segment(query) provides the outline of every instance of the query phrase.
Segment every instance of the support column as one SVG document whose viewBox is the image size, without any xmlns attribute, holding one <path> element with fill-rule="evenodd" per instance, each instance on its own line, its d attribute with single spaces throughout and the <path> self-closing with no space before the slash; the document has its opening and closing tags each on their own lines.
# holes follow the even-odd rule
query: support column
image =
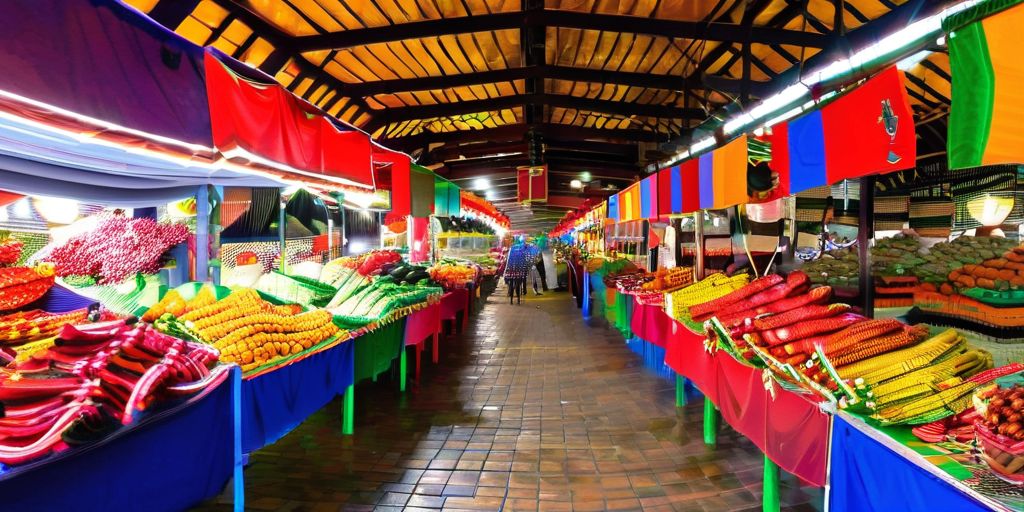
<svg viewBox="0 0 1024 512">
<path fill-rule="evenodd" d="M 399 389 L 402 393 L 406 390 L 407 368 L 407 353 L 406 346 L 403 344 L 401 348 L 399 368 Z"/>
<path fill-rule="evenodd" d="M 779 482 L 780 474 L 779 467 L 765 455 L 764 460 L 763 491 L 763 498 L 762 502 L 763 512 L 780 512 Z"/>
<path fill-rule="evenodd" d="M 676 384 L 675 388 L 676 398 L 676 407 L 683 407 L 687 405 L 687 399 L 685 393 L 685 387 L 686 379 L 680 374 L 676 374 Z"/>
<path fill-rule="evenodd" d="M 708 447 L 715 448 L 717 444 L 717 438 L 719 419 L 719 412 L 717 408 L 711 400 L 705 396 L 704 401 L 704 442 Z"/>
<path fill-rule="evenodd" d="M 286 247 L 287 243 L 286 238 L 286 219 L 287 221 L 286 207 L 287 203 L 282 188 L 279 195 L 279 215 L 278 222 L 279 226 L 278 231 L 278 235 L 280 250 L 280 263 L 279 268 L 280 272 L 285 273 L 287 272 L 287 254 Z"/>
<path fill-rule="evenodd" d="M 858 216 L 859 223 L 857 236 L 858 244 L 858 253 L 860 269 L 858 283 L 862 307 L 865 315 L 870 318 L 874 316 L 874 284 L 870 269 L 870 247 L 873 237 L 873 209 L 875 181 L 875 176 L 860 177 L 860 196 Z"/>
<path fill-rule="evenodd" d="M 354 431 L 354 384 L 350 384 L 347 388 L 343 397 L 342 426 L 342 433 L 345 435 L 352 435 Z"/>
<path fill-rule="evenodd" d="M 197 188 L 196 201 L 196 233 L 195 262 L 195 273 L 194 280 L 200 282 L 207 282 L 209 275 L 210 211 L 209 190 L 207 185 L 202 185 Z"/>
</svg>

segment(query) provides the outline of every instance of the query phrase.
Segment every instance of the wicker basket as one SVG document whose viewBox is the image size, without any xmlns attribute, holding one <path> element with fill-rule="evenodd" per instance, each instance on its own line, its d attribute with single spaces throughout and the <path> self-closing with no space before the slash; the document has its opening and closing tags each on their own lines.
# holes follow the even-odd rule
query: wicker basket
<svg viewBox="0 0 1024 512">
<path fill-rule="evenodd" d="M 983 459 L 996 476 L 1012 484 L 1024 486 L 1024 441 L 1015 441 L 1010 438 L 992 431 L 987 426 L 983 420 L 976 420 L 975 429 Z"/>
</svg>

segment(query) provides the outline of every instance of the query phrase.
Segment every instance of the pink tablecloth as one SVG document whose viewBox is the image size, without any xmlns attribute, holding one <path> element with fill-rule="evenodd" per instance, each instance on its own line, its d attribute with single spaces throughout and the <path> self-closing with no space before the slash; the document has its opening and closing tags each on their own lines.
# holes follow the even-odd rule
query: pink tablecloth
<svg viewBox="0 0 1024 512">
<path fill-rule="evenodd" d="M 441 320 L 454 320 L 458 312 L 463 311 L 468 313 L 468 309 L 470 297 L 468 289 L 455 289 L 444 294 L 441 300 Z"/>
<path fill-rule="evenodd" d="M 766 387 L 762 370 L 744 365 L 724 352 L 710 353 L 704 348 L 704 336 L 694 334 L 683 325 L 670 318 L 665 362 L 675 371 L 691 380 L 719 409 L 724 420 L 754 443 L 772 460 L 785 470 L 816 486 L 825 486 L 827 479 L 826 472 L 831 415 L 820 410 L 817 398 L 813 395 L 784 390 L 772 380 L 770 390 Z"/>
<path fill-rule="evenodd" d="M 662 348 L 666 348 L 671 334 L 673 320 L 667 315 L 661 307 L 650 305 L 642 305 L 633 298 L 633 314 L 630 327 L 633 335 Z"/>
<path fill-rule="evenodd" d="M 405 337 L 405 346 L 421 344 L 428 338 L 440 332 L 441 328 L 441 303 L 437 302 L 410 314 L 406 317 Z"/>
</svg>

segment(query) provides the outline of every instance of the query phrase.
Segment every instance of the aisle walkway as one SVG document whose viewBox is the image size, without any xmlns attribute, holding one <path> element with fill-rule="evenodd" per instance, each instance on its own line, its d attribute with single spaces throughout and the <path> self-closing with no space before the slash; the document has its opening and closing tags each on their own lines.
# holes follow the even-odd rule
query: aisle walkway
<svg viewBox="0 0 1024 512">
<path fill-rule="evenodd" d="M 255 454 L 246 472 L 247 510 L 423 510 L 650 510 L 705 511 L 760 510 L 761 455 L 753 445 L 727 428 L 722 431 L 717 450 L 706 449 L 701 438 L 701 406 L 698 400 L 676 413 L 672 384 L 639 366 L 639 357 L 628 350 L 621 337 L 598 320 L 588 326 L 565 293 L 551 293 L 539 298 L 529 295 L 522 306 L 509 306 L 500 288 L 462 336 L 449 338 L 442 346 L 442 364 L 426 366 L 423 384 L 402 396 L 388 380 L 357 387 L 356 436 L 341 438 L 340 402 L 333 403 L 280 442 Z M 808 495 L 789 482 L 782 494 L 787 510 L 812 511 Z"/>
</svg>

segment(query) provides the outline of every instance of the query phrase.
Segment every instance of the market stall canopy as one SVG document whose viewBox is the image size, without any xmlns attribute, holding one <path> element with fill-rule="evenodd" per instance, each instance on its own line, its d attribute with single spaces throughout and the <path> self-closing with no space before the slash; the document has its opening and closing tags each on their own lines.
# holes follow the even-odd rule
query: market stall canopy
<svg viewBox="0 0 1024 512">
<path fill-rule="evenodd" d="M 110 124 L 109 129 L 127 128 L 149 139 L 159 138 L 211 148 L 211 132 L 204 80 L 203 49 L 158 25 L 142 22 L 137 13 L 116 0 L 74 1 L 59 0 L 5 1 L 0 8 L 7 22 L 0 34 L 0 96 L 0 105 L 18 112 L 26 106 L 17 99 L 26 99 Z"/>
</svg>

